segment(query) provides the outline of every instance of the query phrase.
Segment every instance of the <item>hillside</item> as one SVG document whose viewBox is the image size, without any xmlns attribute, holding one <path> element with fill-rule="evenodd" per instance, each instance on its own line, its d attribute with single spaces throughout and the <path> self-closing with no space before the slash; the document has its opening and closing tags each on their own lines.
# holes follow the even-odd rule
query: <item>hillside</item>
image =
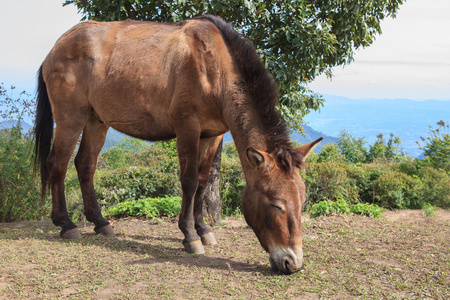
<svg viewBox="0 0 450 300">
<path fill-rule="evenodd" d="M 422 151 L 417 146 L 416 141 L 419 141 L 421 136 L 426 137 L 429 131 L 429 125 L 434 127 L 439 120 L 449 121 L 450 113 L 450 101 L 437 101 L 433 100 L 423 101 L 422 102 L 404 99 L 352 99 L 327 95 L 323 95 L 326 100 L 325 105 L 320 112 L 312 112 L 306 116 L 305 120 L 310 126 L 319 131 L 331 136 L 338 136 L 342 130 L 347 130 L 351 135 L 359 137 L 365 137 L 366 141 L 371 145 L 375 140 L 377 135 L 381 133 L 388 137 L 391 132 L 401 138 L 403 148 L 411 155 L 416 157 L 420 155 Z"/>
<path fill-rule="evenodd" d="M 7 121 L 1 121 L 0 124 L 0 130 L 3 129 L 8 129 L 16 125 L 17 121 L 11 121 L 13 122 Z M 22 133 L 26 133 L 27 132 L 33 128 L 32 126 L 25 122 L 23 122 L 21 123 L 22 127 Z"/>
<path fill-rule="evenodd" d="M 299 133 L 292 133 L 292 139 L 302 144 L 312 141 L 322 136 L 324 140 L 315 151 L 320 151 L 323 146 L 329 143 L 336 143 L 340 132 L 345 130 L 355 137 L 364 137 L 369 144 L 373 144 L 377 135 L 381 133 L 388 137 L 391 132 L 401 138 L 403 149 L 410 155 L 417 157 L 422 153 L 416 143 L 422 137 L 428 137 L 429 126 L 435 127 L 436 123 L 441 120 L 449 123 L 450 109 L 450 101 L 440 101 L 430 100 L 422 102 L 404 99 L 352 99 L 328 95 L 323 95 L 326 100 L 325 105 L 320 112 L 311 112 L 305 119 L 304 136 Z M 119 142 L 125 135 L 110 128 L 103 150 L 110 148 Z M 10 128 L 13 124 L 3 121 L 0 126 L 4 128 Z M 29 130 L 32 126 L 23 122 L 24 131 Z M 233 140 L 228 132 L 225 137 L 225 141 Z"/>
</svg>

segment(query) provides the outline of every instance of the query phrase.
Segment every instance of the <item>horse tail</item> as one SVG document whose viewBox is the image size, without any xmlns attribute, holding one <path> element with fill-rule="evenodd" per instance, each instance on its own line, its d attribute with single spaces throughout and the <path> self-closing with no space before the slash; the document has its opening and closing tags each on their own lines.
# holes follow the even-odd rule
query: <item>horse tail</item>
<svg viewBox="0 0 450 300">
<path fill-rule="evenodd" d="M 36 116 L 34 127 L 34 135 L 35 147 L 34 151 L 35 155 L 34 164 L 35 173 L 40 167 L 41 185 L 41 198 L 45 197 L 46 191 L 49 184 L 49 176 L 47 163 L 47 159 L 49 155 L 53 137 L 53 116 L 47 90 L 46 84 L 43 78 L 42 69 L 42 64 L 38 72 L 38 76 Z"/>
</svg>

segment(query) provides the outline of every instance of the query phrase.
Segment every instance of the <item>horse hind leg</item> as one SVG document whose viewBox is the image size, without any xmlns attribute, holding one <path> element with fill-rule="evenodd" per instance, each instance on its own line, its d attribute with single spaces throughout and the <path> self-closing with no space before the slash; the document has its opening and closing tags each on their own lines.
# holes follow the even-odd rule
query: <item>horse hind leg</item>
<svg viewBox="0 0 450 300">
<path fill-rule="evenodd" d="M 84 211 L 87 220 L 96 224 L 94 229 L 97 234 L 109 235 L 113 235 L 114 232 L 109 222 L 105 220 L 101 213 L 96 196 L 93 183 L 93 179 L 96 168 L 97 160 L 99 154 L 104 144 L 106 136 L 109 126 L 99 122 L 97 118 L 91 116 L 83 129 L 83 133 L 81 143 L 75 159 L 75 164 L 77 171 L 81 189 L 83 201 Z"/>
<path fill-rule="evenodd" d="M 76 226 L 69 218 L 66 205 L 65 194 L 64 180 L 67 170 L 68 164 L 82 130 L 82 126 L 65 126 L 62 124 L 55 127 L 55 135 L 52 149 L 47 159 L 47 163 L 49 174 L 49 178 L 52 194 L 52 210 L 51 217 L 54 224 L 61 227 L 60 235 L 64 238 L 73 239 L 81 238 L 81 235 Z"/>
</svg>

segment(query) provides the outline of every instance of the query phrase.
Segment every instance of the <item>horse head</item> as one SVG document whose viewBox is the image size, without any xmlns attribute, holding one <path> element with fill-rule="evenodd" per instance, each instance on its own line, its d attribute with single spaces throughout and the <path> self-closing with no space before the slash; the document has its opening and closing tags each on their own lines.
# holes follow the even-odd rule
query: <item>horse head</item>
<svg viewBox="0 0 450 300">
<path fill-rule="evenodd" d="M 275 155 L 249 147 L 246 154 L 252 169 L 251 175 L 247 177 L 247 183 L 243 201 L 243 212 L 246 220 L 257 236 L 262 246 L 269 254 L 269 258 L 272 268 L 286 274 L 291 274 L 301 269 L 303 265 L 303 256 L 301 230 L 301 213 L 303 204 L 305 200 L 305 185 L 296 168 L 289 171 L 280 166 Z M 293 150 L 304 162 L 314 147 L 320 142 L 321 139 L 299 147 Z"/>
</svg>

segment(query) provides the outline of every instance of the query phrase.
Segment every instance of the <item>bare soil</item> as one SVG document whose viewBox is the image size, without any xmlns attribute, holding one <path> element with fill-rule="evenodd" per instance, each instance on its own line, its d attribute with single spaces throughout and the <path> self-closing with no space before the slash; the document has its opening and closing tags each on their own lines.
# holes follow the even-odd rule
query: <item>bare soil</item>
<svg viewBox="0 0 450 300">
<path fill-rule="evenodd" d="M 117 236 L 109 237 L 95 235 L 91 224 L 79 223 L 83 236 L 82 240 L 72 241 L 62 240 L 59 236 L 59 230 L 50 221 L 24 222 L 0 224 L 0 299 L 242 299 L 418 299 L 448 299 L 450 294 L 450 210 L 436 210 L 433 218 L 425 217 L 422 211 L 384 211 L 382 220 L 353 215 L 336 215 L 311 219 L 307 215 L 303 215 L 303 238 L 305 258 L 305 265 L 302 271 L 289 276 L 273 273 L 270 268 L 267 254 L 262 249 L 253 233 L 241 218 L 224 219 L 221 226 L 213 228 L 219 244 L 207 247 L 205 256 L 185 254 L 181 244 L 182 234 L 178 229 L 176 219 L 165 219 L 153 220 L 130 218 L 111 220 Z"/>
</svg>

